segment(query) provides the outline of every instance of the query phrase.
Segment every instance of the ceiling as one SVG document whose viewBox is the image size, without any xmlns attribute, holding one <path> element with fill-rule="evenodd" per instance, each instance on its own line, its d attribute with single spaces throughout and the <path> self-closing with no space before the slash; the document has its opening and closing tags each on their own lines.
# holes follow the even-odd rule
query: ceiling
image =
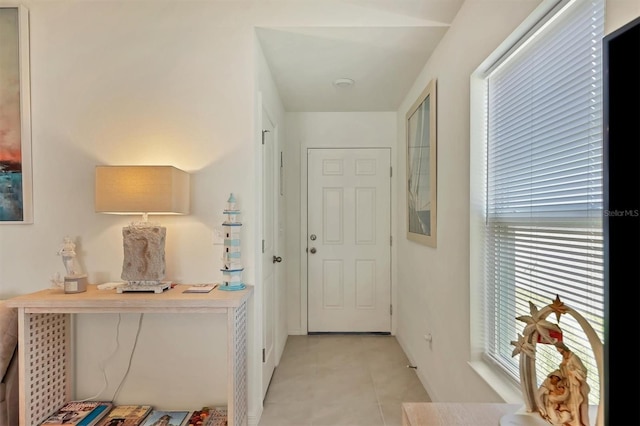
<svg viewBox="0 0 640 426">
<path fill-rule="evenodd" d="M 347 111 L 396 111 L 430 56 L 446 32 L 464 0 L 420 0 L 398 3 L 394 0 L 376 3 L 385 8 L 385 14 L 396 4 L 411 5 L 413 9 L 398 10 L 393 14 L 393 26 L 383 26 L 378 18 L 375 26 L 359 25 L 355 26 L 262 27 L 255 30 L 286 111 L 292 112 Z M 341 78 L 354 79 L 354 84 L 348 87 L 338 87 L 332 83 Z M 429 14 L 434 15 L 438 20 L 429 19 Z"/>
</svg>

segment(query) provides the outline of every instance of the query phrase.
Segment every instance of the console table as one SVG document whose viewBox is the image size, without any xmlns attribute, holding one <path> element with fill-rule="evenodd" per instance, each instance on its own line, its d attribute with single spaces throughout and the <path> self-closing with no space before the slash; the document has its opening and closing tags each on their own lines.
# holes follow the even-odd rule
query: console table
<svg viewBox="0 0 640 426">
<path fill-rule="evenodd" d="M 87 285 L 87 292 L 67 294 L 61 289 L 48 289 L 6 300 L 6 306 L 18 308 L 19 330 L 19 386 L 20 426 L 32 426 L 40 424 L 48 415 L 68 401 L 74 399 L 72 371 L 73 345 L 71 337 L 71 314 L 110 313 L 198 313 L 227 314 L 227 399 L 228 421 L 229 426 L 243 426 L 248 424 L 247 371 L 247 303 L 253 291 L 252 285 L 241 291 L 222 291 L 215 289 L 208 293 L 182 293 L 189 285 L 178 285 L 159 294 L 141 292 L 120 294 L 115 290 L 98 290 L 96 285 Z"/>
</svg>

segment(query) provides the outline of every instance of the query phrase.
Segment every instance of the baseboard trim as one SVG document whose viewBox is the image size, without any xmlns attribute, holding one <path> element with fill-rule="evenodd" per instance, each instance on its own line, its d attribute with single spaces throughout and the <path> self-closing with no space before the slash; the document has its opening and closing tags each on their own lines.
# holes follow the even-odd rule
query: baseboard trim
<svg viewBox="0 0 640 426">
<path fill-rule="evenodd" d="M 419 367 L 415 370 L 417 375 L 425 390 L 429 396 L 432 402 L 438 402 L 439 400 L 436 394 L 432 388 L 428 383 L 427 379 L 419 368 Z M 415 363 L 415 359 L 408 349 L 407 345 L 399 335 L 396 336 L 397 341 L 407 357 L 410 365 L 418 365 Z"/>
</svg>

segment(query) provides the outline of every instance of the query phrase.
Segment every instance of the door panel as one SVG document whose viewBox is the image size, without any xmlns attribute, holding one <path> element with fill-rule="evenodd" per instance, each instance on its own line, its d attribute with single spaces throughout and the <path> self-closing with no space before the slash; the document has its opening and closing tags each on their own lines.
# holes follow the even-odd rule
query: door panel
<svg viewBox="0 0 640 426">
<path fill-rule="evenodd" d="M 308 149 L 308 241 L 308 332 L 390 332 L 391 325 L 390 306 L 390 149 Z"/>
</svg>

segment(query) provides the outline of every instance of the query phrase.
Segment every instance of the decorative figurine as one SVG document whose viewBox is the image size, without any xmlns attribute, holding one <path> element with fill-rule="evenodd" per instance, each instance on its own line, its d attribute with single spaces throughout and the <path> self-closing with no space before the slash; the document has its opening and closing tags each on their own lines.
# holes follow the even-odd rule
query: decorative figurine
<svg viewBox="0 0 640 426">
<path fill-rule="evenodd" d="M 67 276 L 74 276 L 81 275 L 81 270 L 77 263 L 76 258 L 76 253 L 75 249 L 76 245 L 70 237 L 66 236 L 63 241 L 62 248 L 58 251 L 58 255 L 62 256 L 63 263 L 65 267 Z"/>
<path fill-rule="evenodd" d="M 595 425 L 604 426 L 604 414 L 603 345 L 595 331 L 581 314 L 564 304 L 557 295 L 554 301 L 540 310 L 529 301 L 530 315 L 519 316 L 515 319 L 526 323 L 522 335 L 518 335 L 518 340 L 510 342 L 515 348 L 511 356 L 520 355 L 520 381 L 528 415 L 519 413 L 506 415 L 501 419 L 500 425 L 515 425 L 548 424 L 559 426 L 590 426 L 589 415 L 589 397 L 590 388 L 587 382 L 587 370 L 578 356 L 570 350 L 563 340 L 562 331 L 558 325 L 545 319 L 553 312 L 559 322 L 562 315 L 569 314 L 576 320 L 586 335 L 593 351 L 600 380 L 600 398 Z M 540 386 L 536 386 L 536 344 L 553 344 L 562 357 L 559 368 L 551 372 Z M 539 414 L 538 421 L 530 417 L 532 412 Z"/>
<path fill-rule="evenodd" d="M 223 274 L 223 281 L 219 288 L 221 290 L 230 291 L 241 290 L 246 287 L 242 280 L 242 274 L 243 268 L 241 260 L 240 234 L 242 224 L 236 219 L 240 212 L 236 206 L 236 197 L 231 193 L 227 202 L 227 206 L 223 213 L 227 215 L 227 219 L 222 225 L 224 238 L 223 259 L 223 267 L 221 270 Z"/>
<path fill-rule="evenodd" d="M 572 417 L 570 410 L 566 403 L 569 397 L 569 393 L 567 389 L 565 380 L 563 379 L 559 370 L 556 370 L 549 374 L 539 389 L 538 395 L 541 401 L 541 404 L 538 409 L 543 419 L 547 420 L 550 424 L 563 425 L 570 421 Z"/>
<path fill-rule="evenodd" d="M 70 237 L 66 236 L 65 235 L 62 246 L 58 253 L 62 258 L 66 272 L 63 285 L 65 293 L 78 293 L 86 291 L 87 279 L 87 275 L 83 273 L 76 259 L 76 245 Z M 54 278 L 57 284 L 59 282 L 59 278 Z"/>
<path fill-rule="evenodd" d="M 568 383 L 568 392 L 569 396 L 567 404 L 571 412 L 572 420 L 566 424 L 573 426 L 589 426 L 588 399 L 590 388 L 587 382 L 587 370 L 578 356 L 573 353 L 563 342 L 557 342 L 555 345 L 558 351 L 562 356 L 562 360 L 560 364 L 560 371 L 562 378 Z"/>
</svg>

